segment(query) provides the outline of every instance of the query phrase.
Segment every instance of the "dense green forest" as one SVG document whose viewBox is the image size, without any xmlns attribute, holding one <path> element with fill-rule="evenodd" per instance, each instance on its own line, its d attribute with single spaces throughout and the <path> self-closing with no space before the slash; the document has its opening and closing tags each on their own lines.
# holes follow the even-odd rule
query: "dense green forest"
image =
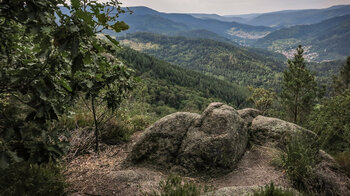
<svg viewBox="0 0 350 196">
<path fill-rule="evenodd" d="M 229 83 L 197 72 L 185 69 L 157 59 L 128 48 L 124 48 L 119 50 L 118 51 L 116 57 L 123 60 L 135 70 L 137 76 L 139 76 L 147 89 L 146 97 L 149 99 L 146 101 L 154 106 L 167 106 L 177 110 L 191 110 L 200 111 L 205 108 L 210 101 L 222 101 L 231 105 L 237 108 L 241 108 L 249 105 L 246 101 L 248 94 L 248 90 L 245 88 L 236 84 Z"/>
<path fill-rule="evenodd" d="M 167 61 L 185 68 L 199 71 L 207 75 L 211 75 L 223 80 L 229 81 L 233 83 L 237 83 L 241 85 L 249 85 L 271 87 L 277 88 L 280 75 L 284 68 L 283 63 L 279 60 L 284 58 L 283 57 L 267 52 L 260 54 L 253 49 L 238 47 L 231 44 L 210 40 L 185 38 L 183 37 L 172 37 L 147 33 L 137 33 L 122 38 L 122 44 L 137 48 L 138 43 L 144 44 L 151 43 L 156 47 L 143 47 L 141 51 L 161 59 Z"/>
<path fill-rule="evenodd" d="M 136 33 L 120 38 L 123 45 L 127 45 L 135 49 L 180 66 L 201 72 L 207 75 L 211 75 L 217 78 L 239 84 L 243 86 L 250 85 L 258 87 L 272 88 L 279 91 L 280 87 L 281 75 L 286 66 L 286 59 L 282 55 L 255 48 L 246 48 L 227 42 L 220 42 L 214 37 L 207 39 L 190 38 L 169 36 L 147 33 Z M 311 62 L 307 62 L 307 67 L 314 73 L 319 84 L 325 86 L 329 89 L 331 82 L 329 79 L 339 71 L 340 67 L 344 64 L 344 60 L 336 60 L 338 61 L 319 62 L 321 63 Z"/>
</svg>

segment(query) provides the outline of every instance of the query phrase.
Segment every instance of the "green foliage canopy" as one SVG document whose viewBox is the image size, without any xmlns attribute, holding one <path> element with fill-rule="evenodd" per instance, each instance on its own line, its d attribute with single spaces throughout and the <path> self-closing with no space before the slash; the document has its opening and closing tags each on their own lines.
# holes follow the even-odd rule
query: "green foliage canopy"
<svg viewBox="0 0 350 196">
<path fill-rule="evenodd" d="M 124 13 L 118 1 L 112 0 L 105 3 L 89 0 L 73 0 L 68 4 L 62 0 L 2 0 L 0 5 L 0 95 L 1 99 L 0 128 L 1 139 L 0 144 L 0 156 L 1 166 L 7 167 L 9 162 L 23 160 L 38 163 L 47 162 L 58 157 L 62 154 L 62 143 L 57 137 L 59 131 L 49 126 L 50 122 L 56 120 L 67 111 L 79 94 L 85 93 L 87 98 L 98 96 L 105 101 L 110 108 L 116 108 L 122 97 L 131 87 L 131 70 L 117 60 L 108 58 L 108 53 L 112 53 L 112 48 L 98 38 L 96 34 L 106 29 L 110 29 L 119 32 L 128 28 L 126 24 L 117 20 L 119 14 Z M 58 5 L 63 5 L 70 13 L 63 13 Z M 114 44 L 118 43 L 110 37 L 106 36 Z"/>
</svg>

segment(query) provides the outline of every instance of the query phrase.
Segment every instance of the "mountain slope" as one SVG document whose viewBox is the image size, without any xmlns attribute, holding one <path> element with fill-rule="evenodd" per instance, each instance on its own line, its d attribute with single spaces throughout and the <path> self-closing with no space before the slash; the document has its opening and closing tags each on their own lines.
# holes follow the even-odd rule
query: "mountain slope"
<svg viewBox="0 0 350 196">
<path fill-rule="evenodd" d="M 296 25 L 309 24 L 313 24 L 335 17 L 350 14 L 350 5 L 340 5 L 324 9 L 317 9 L 295 10 L 291 10 L 275 12 L 262 14 L 246 22 L 246 24 L 255 25 L 275 27 L 286 27 Z"/>
<path fill-rule="evenodd" d="M 211 40 L 184 38 L 186 37 L 173 37 L 148 33 L 135 33 L 122 38 L 121 43 L 137 49 L 143 52 L 154 56 L 161 59 L 186 68 L 199 71 L 208 75 L 211 75 L 224 80 L 243 85 L 252 85 L 278 88 L 279 82 L 280 74 L 284 68 L 284 62 L 276 59 L 281 59 L 278 55 L 276 56 L 272 53 L 266 51 L 264 54 L 260 54 L 258 50 L 246 48 L 238 47 L 231 44 Z"/>
<path fill-rule="evenodd" d="M 223 37 L 245 44 L 251 40 L 255 40 L 264 36 L 273 31 L 275 29 L 268 27 L 258 26 L 254 26 L 232 22 L 227 22 L 211 19 L 202 19 L 194 17 L 189 14 L 171 14 L 158 12 L 149 8 L 145 7 L 132 7 L 130 8 L 134 13 L 130 15 L 128 14 L 124 14 L 120 16 L 120 20 L 124 21 L 130 25 L 130 29 L 123 34 L 143 31 L 146 32 L 152 32 L 168 34 L 175 33 L 182 31 L 198 30 L 199 29 L 210 31 L 215 33 Z M 156 20 L 148 19 L 153 17 L 157 17 Z M 182 28 L 186 28 L 185 30 Z"/>
<path fill-rule="evenodd" d="M 285 52 L 287 56 L 292 54 L 288 51 L 294 50 L 295 47 L 300 44 L 306 46 L 307 53 L 311 55 L 309 60 L 315 60 L 319 61 L 324 60 L 329 60 L 343 58 L 348 55 L 350 55 L 350 15 L 344 15 L 346 16 L 335 17 L 313 25 L 298 25 L 293 27 L 285 28 L 276 31 L 257 41 L 254 46 L 262 48 L 267 48 L 274 51 Z"/>
<path fill-rule="evenodd" d="M 248 95 L 248 90 L 238 85 L 220 80 L 200 73 L 182 68 L 146 55 L 129 48 L 124 47 L 117 50 L 116 57 L 124 62 L 135 70 L 137 76 L 141 77 L 146 88 L 147 94 L 143 99 L 144 99 L 152 105 L 156 107 L 162 107 L 166 106 L 178 110 L 188 109 L 201 110 L 205 108 L 207 104 L 213 101 L 221 101 L 234 106 L 237 108 L 247 106 L 246 99 Z"/>
<path fill-rule="evenodd" d="M 230 43 L 232 44 L 236 44 L 235 42 L 229 39 L 219 35 L 213 32 L 201 29 L 197 29 L 199 30 L 184 31 L 172 34 L 175 36 L 185 37 L 190 38 L 195 38 L 208 39 L 213 40 Z"/>
</svg>

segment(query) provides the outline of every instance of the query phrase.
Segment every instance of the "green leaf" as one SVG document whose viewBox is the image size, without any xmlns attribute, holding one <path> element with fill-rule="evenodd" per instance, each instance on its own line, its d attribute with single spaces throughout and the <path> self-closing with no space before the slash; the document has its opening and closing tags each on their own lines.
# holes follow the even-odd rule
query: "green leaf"
<svg viewBox="0 0 350 196">
<path fill-rule="evenodd" d="M 80 0 L 71 0 L 72 7 L 75 9 L 79 9 L 80 5 Z"/>
<path fill-rule="evenodd" d="M 123 21 L 117 21 L 116 23 L 111 26 L 114 31 L 119 32 L 129 29 L 129 26 Z"/>
<path fill-rule="evenodd" d="M 120 45 L 119 44 L 119 42 L 114 39 L 110 36 L 109 35 L 105 35 L 109 41 L 110 41 L 116 46 Z"/>
<path fill-rule="evenodd" d="M 99 14 L 95 16 L 97 17 L 97 18 L 100 23 L 104 26 L 107 24 L 108 20 L 107 16 L 103 14 Z"/>
<path fill-rule="evenodd" d="M 67 90 L 70 92 L 72 92 L 72 88 L 70 86 L 67 82 L 68 81 L 62 80 L 60 80 L 61 85 Z"/>
</svg>

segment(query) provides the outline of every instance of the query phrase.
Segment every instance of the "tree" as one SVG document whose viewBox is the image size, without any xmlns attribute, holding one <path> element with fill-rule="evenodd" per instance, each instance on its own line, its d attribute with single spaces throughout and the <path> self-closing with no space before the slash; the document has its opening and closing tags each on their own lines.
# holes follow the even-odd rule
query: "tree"
<svg viewBox="0 0 350 196">
<path fill-rule="evenodd" d="M 284 71 L 283 75 L 282 86 L 282 91 L 280 97 L 283 104 L 290 119 L 295 123 L 302 123 L 309 113 L 314 105 L 318 94 L 318 88 L 316 83 L 315 78 L 307 68 L 303 56 L 304 51 L 300 45 L 299 46 L 293 60 L 288 60 L 288 69 Z"/>
<path fill-rule="evenodd" d="M 272 106 L 273 103 L 276 98 L 276 93 L 270 90 L 264 89 L 265 88 L 260 88 L 248 87 L 248 88 L 252 93 L 248 100 L 254 103 L 254 106 L 264 114 L 266 113 L 268 109 Z"/>
<path fill-rule="evenodd" d="M 333 81 L 333 85 L 334 93 L 337 94 L 342 94 L 345 90 L 350 88 L 350 56 L 349 56 L 346 63 L 341 69 L 340 73 L 338 76 L 334 77 Z"/>
<path fill-rule="evenodd" d="M 117 0 L 113 0 L 103 3 L 91 0 L 71 0 L 69 5 L 65 0 L 2 0 L 0 4 L 0 116 L 0 166 L 7 167 L 11 162 L 25 161 L 36 163 L 44 163 L 57 158 L 62 154 L 62 143 L 57 136 L 62 131 L 50 126 L 52 122 L 58 120 L 61 115 L 67 113 L 79 95 L 84 94 L 87 99 L 93 100 L 97 98 L 104 100 L 109 108 L 116 109 L 122 98 L 131 88 L 132 73 L 130 69 L 116 59 L 108 58 L 108 54 L 113 54 L 113 48 L 105 41 L 98 38 L 97 34 L 107 29 L 119 32 L 128 28 L 126 24 L 117 20 L 119 14 L 125 13 Z M 106 34 L 106 39 L 115 45 L 119 45 L 114 39 Z"/>
<path fill-rule="evenodd" d="M 313 111 L 310 119 L 308 122 L 307 128 L 313 131 L 319 135 L 319 142 L 322 148 L 328 152 L 334 154 L 341 152 L 350 150 L 350 98 L 350 89 L 347 89 L 342 93 L 327 99 L 325 99 L 323 103 Z"/>
</svg>

